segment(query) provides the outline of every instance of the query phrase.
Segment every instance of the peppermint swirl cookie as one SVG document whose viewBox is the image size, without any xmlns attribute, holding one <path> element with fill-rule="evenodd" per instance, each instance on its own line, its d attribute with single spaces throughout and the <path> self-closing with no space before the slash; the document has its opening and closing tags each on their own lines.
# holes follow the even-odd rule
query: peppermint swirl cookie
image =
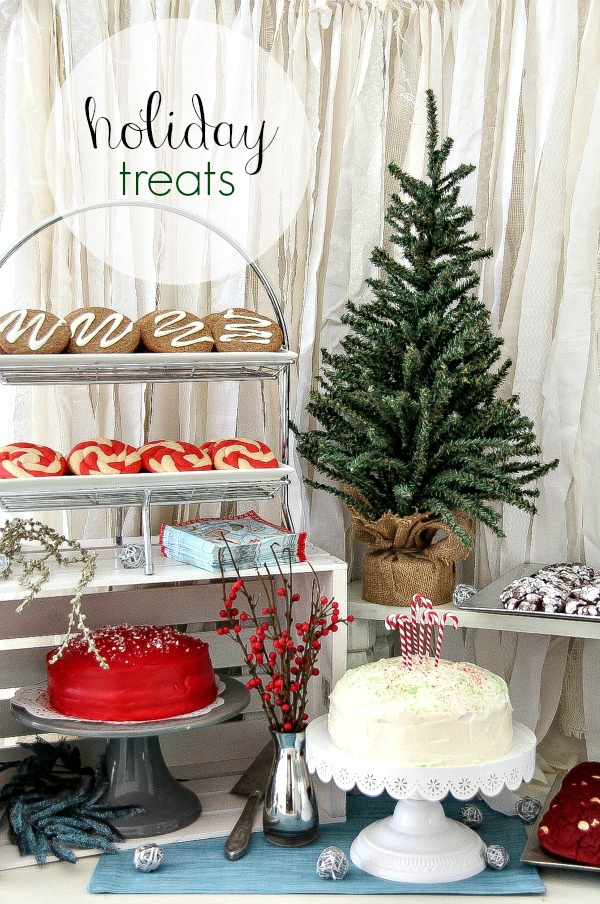
<svg viewBox="0 0 600 904">
<path fill-rule="evenodd" d="M 199 449 L 208 453 L 212 460 L 211 452 L 213 448 L 216 444 L 216 440 L 209 440 L 211 441 L 206 441 L 199 446 Z"/>
<path fill-rule="evenodd" d="M 70 339 L 70 331 L 66 320 L 59 318 L 47 311 L 22 308 L 8 312 L 0 317 L 0 350 L 7 354 L 52 354 L 62 352 L 66 347 Z"/>
<path fill-rule="evenodd" d="M 216 315 L 209 315 L 216 351 L 277 351 L 283 343 L 283 335 L 281 329 L 273 320 L 243 308 L 232 308 Z"/>
<path fill-rule="evenodd" d="M 229 470 L 261 468 L 275 468 L 279 466 L 277 460 L 271 449 L 265 444 L 259 441 L 243 438 L 233 438 L 219 441 L 214 444 L 210 452 L 213 463 L 213 467 L 217 470 Z"/>
<path fill-rule="evenodd" d="M 140 329 L 138 325 L 122 314 L 107 308 L 99 307 L 91 307 L 77 309 L 66 317 L 70 332 L 70 338 L 67 348 L 68 353 L 132 353 L 140 343 Z"/>
<path fill-rule="evenodd" d="M 154 441 L 147 443 L 138 450 L 141 457 L 143 469 L 150 472 L 163 473 L 169 473 L 212 470 L 212 460 L 208 452 L 192 444 L 180 441 L 167 441 Z"/>
<path fill-rule="evenodd" d="M 0 447 L 0 478 L 27 478 L 60 476 L 66 473 L 67 467 L 67 461 L 60 453 L 48 447 L 25 442 L 20 442 Z"/>
<path fill-rule="evenodd" d="M 72 448 L 67 458 L 69 470 L 74 474 L 79 475 L 102 474 L 108 475 L 115 474 L 131 474 L 139 472 L 143 463 L 137 449 L 118 440 L 101 438 L 81 442 Z"/>
<path fill-rule="evenodd" d="M 162 311 L 154 311 L 137 320 L 141 335 L 142 344 L 150 351 L 155 352 L 211 352 L 214 344 L 212 333 L 205 321 L 186 311 L 173 309 Z"/>
</svg>

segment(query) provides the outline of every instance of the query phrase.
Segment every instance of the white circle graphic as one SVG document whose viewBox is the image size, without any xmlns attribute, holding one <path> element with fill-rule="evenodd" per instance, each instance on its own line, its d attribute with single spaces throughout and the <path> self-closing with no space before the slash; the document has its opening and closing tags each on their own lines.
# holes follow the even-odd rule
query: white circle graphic
<svg viewBox="0 0 600 904">
<path fill-rule="evenodd" d="M 306 191 L 311 163 L 309 130 L 303 103 L 291 79 L 274 59 L 240 31 L 197 20 L 167 19 L 130 27 L 99 44 L 75 66 L 56 95 L 46 134 L 46 163 L 49 182 L 58 212 L 105 201 L 148 201 L 183 210 L 204 219 L 242 246 L 254 260 L 277 241 L 294 217 Z M 115 269 L 140 279 L 175 284 L 191 284 L 222 278 L 245 269 L 246 263 L 234 246 L 204 226 L 168 211 L 121 205 L 82 214 L 65 221 L 89 251 Z"/>
</svg>

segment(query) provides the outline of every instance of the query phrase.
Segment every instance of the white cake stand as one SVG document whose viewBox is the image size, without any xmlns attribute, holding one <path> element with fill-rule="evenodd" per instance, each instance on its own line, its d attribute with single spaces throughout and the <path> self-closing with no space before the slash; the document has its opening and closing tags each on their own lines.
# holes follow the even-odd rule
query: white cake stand
<svg viewBox="0 0 600 904">
<path fill-rule="evenodd" d="M 444 768 L 438 767 L 404 767 L 365 761 L 343 752 L 332 743 L 328 731 L 328 715 L 323 715 L 309 724 L 306 734 L 307 768 L 325 782 L 333 780 L 340 789 L 348 791 L 355 787 L 368 796 L 377 796 L 385 791 L 398 802 L 391 816 L 373 823 L 361 831 L 351 846 L 350 858 L 359 868 L 375 876 L 393 881 L 424 884 L 457 881 L 471 877 L 485 868 L 485 845 L 476 832 L 461 823 L 446 817 L 440 802 L 450 793 L 459 800 L 470 800 L 480 791 L 489 796 L 495 796 L 506 786 L 513 791 L 532 777 L 534 771 L 536 738 L 533 732 L 519 723 L 514 724 L 513 746 L 510 752 L 500 759 L 482 764 Z"/>
</svg>

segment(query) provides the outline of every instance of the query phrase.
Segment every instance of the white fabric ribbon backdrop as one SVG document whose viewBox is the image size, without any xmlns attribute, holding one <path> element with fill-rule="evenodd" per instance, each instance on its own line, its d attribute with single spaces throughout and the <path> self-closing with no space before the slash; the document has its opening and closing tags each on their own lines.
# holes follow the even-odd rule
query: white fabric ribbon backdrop
<svg viewBox="0 0 600 904">
<path fill-rule="evenodd" d="M 495 250 L 482 269 L 481 293 L 514 364 L 505 392 L 519 394 L 521 410 L 533 419 L 545 459 L 560 456 L 561 466 L 540 485 L 539 514 L 534 520 L 507 506 L 501 510 L 506 539 L 478 530 L 474 580 L 481 587 L 520 561 L 579 559 L 600 565 L 600 416 L 597 349 L 600 120 L 600 0 L 387 0 L 142 0 L 138 2 L 6 0 L 0 4 L 0 203 L 2 248 L 54 210 L 44 171 L 43 136 L 55 87 L 91 47 L 129 24 L 174 16 L 218 22 L 252 35 L 292 76 L 306 107 L 314 153 L 308 190 L 293 225 L 259 262 L 279 294 L 299 364 L 291 392 L 293 420 L 307 427 L 306 405 L 323 346 L 335 350 L 344 331 L 340 319 L 347 298 L 366 299 L 371 249 L 387 239 L 382 217 L 394 182 L 386 168 L 392 159 L 419 177 L 424 170 L 424 91 L 431 86 L 438 99 L 442 133 L 454 137 L 452 163 L 471 162 L 478 168 L 464 185 L 463 199 L 472 205 L 481 241 Z M 23 437 L 65 450 L 84 437 L 115 434 L 136 445 L 159 434 L 194 441 L 247 433 L 277 445 L 278 402 L 276 386 L 209 384 L 2 390 L 0 443 Z M 67 230 L 58 226 L 21 250 L 0 273 L 2 308 L 47 306 L 59 314 L 81 305 L 106 304 L 137 317 L 153 308 L 158 290 L 161 305 L 218 311 L 233 302 L 265 305 L 254 281 L 231 277 L 198 287 L 155 286 L 110 273 L 80 248 Z M 465 646 L 455 637 L 450 649 L 493 668 L 508 679 L 520 718 L 544 737 L 555 720 L 568 656 L 567 640 L 468 631 Z M 292 514 L 314 543 L 339 556 L 351 558 L 346 516 L 334 496 L 305 488 L 298 476 L 292 487 Z M 579 653 L 583 671 L 580 701 L 589 720 L 588 755 L 600 757 L 595 645 L 589 641 Z M 100 510 L 42 516 L 76 537 L 110 535 L 110 512 Z M 128 513 L 125 530 L 135 534 L 137 511 Z M 274 503 L 264 505 L 264 515 L 275 516 Z"/>
</svg>

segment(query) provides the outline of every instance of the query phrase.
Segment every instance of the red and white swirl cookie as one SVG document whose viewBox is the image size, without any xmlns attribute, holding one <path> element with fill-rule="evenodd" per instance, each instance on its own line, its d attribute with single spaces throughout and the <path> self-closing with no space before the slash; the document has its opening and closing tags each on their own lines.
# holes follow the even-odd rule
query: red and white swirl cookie
<svg viewBox="0 0 600 904">
<path fill-rule="evenodd" d="M 27 478 L 60 476 L 66 473 L 67 467 L 67 461 L 61 454 L 48 447 L 25 442 L 20 442 L 0 447 L 0 478 Z"/>
<path fill-rule="evenodd" d="M 211 441 L 206 441 L 199 446 L 200 450 L 204 451 L 211 455 L 211 449 L 215 446 L 216 442 L 215 440 L 209 440 Z"/>
<path fill-rule="evenodd" d="M 180 441 L 163 440 L 149 442 L 137 450 L 141 457 L 143 469 L 151 472 L 168 473 L 212 470 L 212 461 L 208 452 L 192 444 Z"/>
<path fill-rule="evenodd" d="M 210 453 L 213 461 L 213 467 L 218 470 L 234 470 L 262 468 L 275 468 L 279 466 L 277 460 L 271 449 L 265 444 L 260 441 L 237 437 L 216 442 L 213 446 Z"/>
<path fill-rule="evenodd" d="M 75 475 L 104 474 L 131 474 L 140 471 L 142 464 L 141 457 L 135 448 L 118 440 L 101 438 L 84 441 L 74 446 L 67 456 L 69 470 Z"/>
</svg>

